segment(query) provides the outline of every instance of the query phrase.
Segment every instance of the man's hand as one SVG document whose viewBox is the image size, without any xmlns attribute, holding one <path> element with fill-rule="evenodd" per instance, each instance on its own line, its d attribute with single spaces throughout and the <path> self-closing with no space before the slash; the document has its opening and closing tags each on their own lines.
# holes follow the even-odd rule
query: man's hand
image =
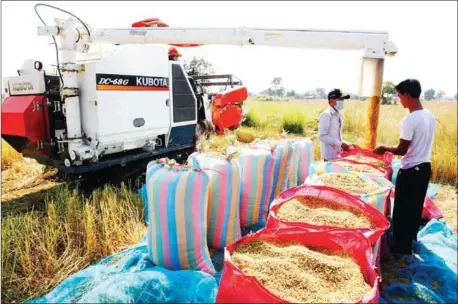
<svg viewBox="0 0 458 304">
<path fill-rule="evenodd" d="M 373 150 L 373 153 L 380 155 L 383 155 L 387 150 L 387 148 L 383 146 L 381 146 L 377 147 L 377 148 Z"/>
<path fill-rule="evenodd" d="M 344 143 L 342 143 L 341 147 L 343 151 L 348 151 L 350 148 L 348 144 Z"/>
</svg>

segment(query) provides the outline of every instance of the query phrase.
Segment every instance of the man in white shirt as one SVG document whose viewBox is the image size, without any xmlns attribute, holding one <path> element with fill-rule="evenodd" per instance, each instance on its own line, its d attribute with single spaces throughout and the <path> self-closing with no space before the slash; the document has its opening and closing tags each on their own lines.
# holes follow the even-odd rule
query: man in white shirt
<svg viewBox="0 0 458 304">
<path fill-rule="evenodd" d="M 424 109 L 420 101 L 421 87 L 420 83 L 414 79 L 407 79 L 398 84 L 396 87 L 397 94 L 403 107 L 408 109 L 410 113 L 402 121 L 400 140 L 399 144 L 395 147 L 386 147 L 382 146 L 375 149 L 374 152 L 378 154 L 382 154 L 388 151 L 396 155 L 403 156 L 401 160 L 401 168 L 398 173 L 395 191 L 395 197 L 393 215 L 393 234 L 394 246 L 392 249 L 394 253 L 405 254 L 412 254 L 412 241 L 416 241 L 417 235 L 421 220 L 423 205 L 431 176 L 431 166 L 430 162 L 436 127 L 435 117 L 429 110 Z"/>
<path fill-rule="evenodd" d="M 342 141 L 342 136 L 343 118 L 340 112 L 343 108 L 343 101 L 350 98 L 349 94 L 344 95 L 340 89 L 333 89 L 328 95 L 329 108 L 322 113 L 319 118 L 319 136 L 321 151 L 321 158 L 325 161 L 331 161 L 337 159 L 338 155 L 342 150 L 346 151 L 349 149 L 349 145 Z"/>
</svg>

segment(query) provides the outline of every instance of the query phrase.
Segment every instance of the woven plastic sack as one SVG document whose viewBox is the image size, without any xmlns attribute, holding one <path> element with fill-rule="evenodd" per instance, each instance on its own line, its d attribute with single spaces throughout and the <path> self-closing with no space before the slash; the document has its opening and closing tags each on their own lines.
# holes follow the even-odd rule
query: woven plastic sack
<svg viewBox="0 0 458 304">
<path fill-rule="evenodd" d="M 301 157 L 300 152 L 300 148 L 297 144 L 293 142 L 292 145 L 293 152 L 292 153 L 291 166 L 290 164 L 289 170 L 288 177 L 286 185 L 286 189 L 292 188 L 293 187 L 297 187 L 299 178 L 298 178 L 300 158 Z"/>
<path fill-rule="evenodd" d="M 199 270 L 213 275 L 215 271 L 210 258 L 207 245 L 207 217 L 209 182 L 209 177 L 205 172 L 177 165 L 169 165 L 169 160 L 160 159 L 149 163 L 147 167 L 146 181 L 149 223 L 147 237 L 149 257 L 154 264 L 172 270 Z"/>
<path fill-rule="evenodd" d="M 383 162 L 385 164 L 380 166 L 376 165 L 377 167 L 381 167 L 388 171 L 388 173 L 387 177 L 390 181 L 392 179 L 393 171 L 392 165 L 393 159 L 393 154 L 389 152 L 383 153 L 385 154 L 381 156 L 377 154 L 376 154 L 371 151 L 359 148 L 353 148 L 355 149 L 351 149 L 348 151 L 342 151 L 339 155 L 339 159 L 347 159 L 356 156 L 360 156 L 372 158 Z M 370 164 L 370 162 L 366 162 L 362 160 L 356 160 L 361 163 Z"/>
<path fill-rule="evenodd" d="M 312 140 L 308 139 L 302 139 L 296 140 L 292 144 L 299 147 L 300 154 L 299 161 L 299 166 L 297 167 L 298 175 L 298 181 L 297 185 L 303 184 L 309 175 L 311 166 L 314 159 L 314 144 Z"/>
<path fill-rule="evenodd" d="M 216 249 L 222 249 L 226 246 L 233 243 L 241 237 L 240 218 L 240 200 L 241 178 L 241 170 L 238 162 L 231 160 L 230 155 L 224 158 L 196 152 L 189 156 L 188 161 L 188 165 L 196 165 L 208 174 L 210 181 L 209 187 L 207 227 L 207 241 L 210 247 Z"/>
<path fill-rule="evenodd" d="M 393 184 L 388 180 L 383 177 L 380 177 L 368 174 L 358 174 L 353 172 L 347 173 L 342 171 L 341 173 L 358 175 L 364 180 L 368 181 L 372 181 L 376 183 L 380 186 L 380 189 L 371 193 L 360 195 L 355 195 L 370 205 L 376 208 L 380 212 L 386 216 L 390 214 L 391 206 L 390 194 L 393 188 Z M 339 173 L 339 172 L 330 171 L 328 172 L 327 169 L 333 169 L 333 166 L 325 166 L 326 171 L 318 174 L 312 168 L 313 175 L 308 178 L 305 183 L 312 185 L 324 185 L 324 183 L 320 180 L 319 176 L 323 173 Z"/>
<path fill-rule="evenodd" d="M 344 169 L 351 172 L 369 174 L 378 176 L 382 176 L 389 180 L 391 180 L 392 174 L 392 170 L 382 167 L 378 167 L 374 165 L 359 162 L 345 159 L 341 159 L 334 161 L 330 162 L 332 165 L 342 167 L 342 172 Z M 378 172 L 365 172 L 356 169 L 345 167 L 344 163 L 345 164 L 357 166 L 358 165 L 362 165 L 367 166 L 373 168 L 373 169 Z"/>
<path fill-rule="evenodd" d="M 308 247 L 314 247 L 318 249 L 328 249 L 345 252 L 351 255 L 360 266 L 365 280 L 372 287 L 371 292 L 363 296 L 358 303 L 374 303 L 378 302 L 379 296 L 379 287 L 378 278 L 371 264 L 371 248 L 369 242 L 361 233 L 337 230 L 331 231 L 311 232 L 303 228 L 297 227 L 289 227 L 291 228 L 269 229 L 263 229 L 253 234 L 248 235 L 225 249 L 224 266 L 221 278 L 219 290 L 216 299 L 216 303 L 287 303 L 287 301 L 279 298 L 266 289 L 256 277 L 247 275 L 231 262 L 231 256 L 238 246 L 252 241 L 259 240 L 277 242 L 297 242 Z"/>
<path fill-rule="evenodd" d="M 290 171 L 290 169 L 293 165 L 293 146 L 291 140 L 258 140 L 252 143 L 252 147 L 256 149 L 265 149 L 271 151 L 274 159 L 273 178 L 273 187 L 270 195 L 269 202 L 272 202 L 275 198 L 278 195 L 282 192 L 287 189 L 288 178 Z"/>
<path fill-rule="evenodd" d="M 268 211 L 270 194 L 272 191 L 273 181 L 274 159 L 272 154 L 269 150 L 230 146 L 227 150 L 228 154 L 236 153 L 234 160 L 238 162 L 242 172 L 240 194 L 240 223 L 243 228 L 249 227 L 263 222 L 265 223 Z"/>
<path fill-rule="evenodd" d="M 269 215 L 265 228 L 300 227 L 312 231 L 325 231 L 337 229 L 344 231 L 360 231 L 370 242 L 373 246 L 390 227 L 390 223 L 383 214 L 357 197 L 336 189 L 325 186 L 311 185 L 302 185 L 297 187 L 287 190 L 279 195 L 272 203 L 269 211 Z M 373 228 L 366 228 L 364 227 L 356 229 L 347 228 L 332 226 L 316 225 L 303 222 L 291 222 L 279 219 L 277 216 L 278 210 L 286 203 L 293 198 L 303 196 L 311 196 L 326 200 L 329 200 L 330 205 L 345 207 L 349 207 L 362 213 L 377 227 Z"/>
</svg>

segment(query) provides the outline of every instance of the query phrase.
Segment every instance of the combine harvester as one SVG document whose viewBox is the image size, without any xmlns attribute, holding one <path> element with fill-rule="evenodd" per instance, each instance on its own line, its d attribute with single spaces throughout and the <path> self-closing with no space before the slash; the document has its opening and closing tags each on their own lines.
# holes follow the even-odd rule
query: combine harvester
<svg viewBox="0 0 458 304">
<path fill-rule="evenodd" d="M 375 143 L 383 75 L 384 57 L 396 55 L 397 49 L 385 32 L 332 30 L 238 28 L 174 28 L 154 18 L 137 22 L 128 28 L 109 28 L 91 29 L 76 16 L 58 8 L 44 4 L 39 4 L 35 7 L 46 6 L 62 11 L 72 16 L 66 20 L 56 19 L 56 24 L 48 26 L 36 12 L 44 26 L 38 27 L 38 35 L 58 37 L 57 75 L 53 76 L 44 71 L 41 61 L 27 60 L 16 76 L 4 79 L 7 96 L 2 105 L 2 137 L 19 152 L 42 163 L 56 167 L 62 172 L 71 175 L 97 171 L 103 168 L 118 166 L 140 160 L 149 161 L 155 158 L 179 154 L 188 155 L 195 147 L 196 130 L 210 128 L 223 135 L 225 129 L 236 129 L 244 119 L 242 105 L 247 96 L 247 90 L 240 81 L 232 81 L 233 75 L 188 76 L 179 62 L 168 59 L 168 47 L 198 47 L 202 45 L 216 45 L 261 46 L 350 50 L 363 50 L 360 95 L 370 97 L 370 111 L 374 114 L 369 123 L 368 147 L 373 147 Z M 214 86 L 230 85 L 231 89 L 215 94 L 204 94 L 203 86 Z M 115 50 L 109 54 L 91 51 L 104 44 L 111 45 Z M 210 82 L 218 78 L 225 78 L 222 82 Z"/>
</svg>

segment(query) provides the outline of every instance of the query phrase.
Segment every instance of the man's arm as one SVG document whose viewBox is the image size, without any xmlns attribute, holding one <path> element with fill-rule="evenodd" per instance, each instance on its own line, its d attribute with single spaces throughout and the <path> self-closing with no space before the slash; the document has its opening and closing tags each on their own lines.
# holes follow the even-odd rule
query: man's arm
<svg viewBox="0 0 458 304">
<path fill-rule="evenodd" d="M 414 125 L 413 123 L 407 120 L 402 121 L 400 141 L 396 147 L 389 147 L 381 146 L 377 148 L 373 151 L 374 153 L 382 155 L 386 152 L 390 152 L 394 154 L 395 155 L 404 156 L 407 152 L 413 137 Z"/>
<path fill-rule="evenodd" d="M 320 141 L 325 143 L 329 145 L 334 145 L 332 146 L 340 147 L 342 146 L 342 142 L 334 138 L 329 135 L 328 131 L 330 127 L 330 122 L 331 116 L 327 113 L 323 113 L 320 118 L 319 121 L 319 137 Z"/>
<path fill-rule="evenodd" d="M 395 155 L 404 156 L 407 152 L 410 145 L 411 141 L 400 138 L 400 141 L 396 147 L 390 147 L 380 146 L 376 148 L 373 152 L 377 154 L 382 155 L 386 152 L 390 152 L 394 154 Z"/>
</svg>

